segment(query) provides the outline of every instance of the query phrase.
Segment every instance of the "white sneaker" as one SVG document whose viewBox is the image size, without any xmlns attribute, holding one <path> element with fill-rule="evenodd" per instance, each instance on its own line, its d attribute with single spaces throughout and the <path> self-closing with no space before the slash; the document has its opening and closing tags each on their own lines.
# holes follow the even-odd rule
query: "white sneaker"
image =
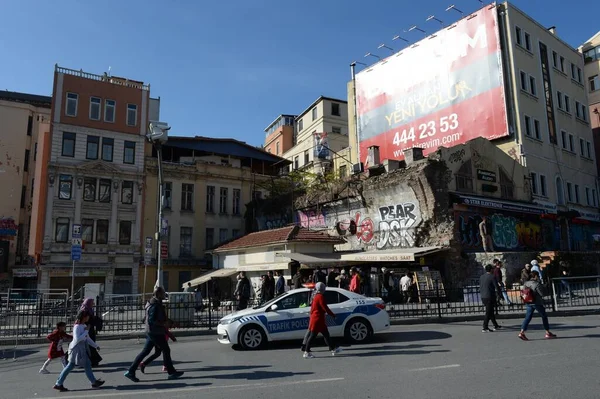
<svg viewBox="0 0 600 399">
<path fill-rule="evenodd" d="M 332 356 L 336 356 L 338 354 L 342 352 L 342 348 L 339 347 L 335 348 L 335 349 L 331 351 Z"/>
<path fill-rule="evenodd" d="M 39 372 L 41 374 L 49 374 L 49 371 L 45 369 L 40 369 Z"/>
<path fill-rule="evenodd" d="M 312 359 L 316 357 L 310 352 L 305 352 L 303 356 L 303 358 L 308 359 Z"/>
</svg>

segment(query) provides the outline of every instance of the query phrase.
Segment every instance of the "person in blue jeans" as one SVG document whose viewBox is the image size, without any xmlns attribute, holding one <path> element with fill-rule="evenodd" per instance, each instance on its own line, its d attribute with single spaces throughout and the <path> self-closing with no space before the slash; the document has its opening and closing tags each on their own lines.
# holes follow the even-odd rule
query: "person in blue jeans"
<svg viewBox="0 0 600 399">
<path fill-rule="evenodd" d="M 558 337 L 551 332 L 547 316 L 544 305 L 543 298 L 545 294 L 544 290 L 545 290 L 540 280 L 540 275 L 537 271 L 531 270 L 530 279 L 524 283 L 524 287 L 530 288 L 534 294 L 534 303 L 526 303 L 526 314 L 521 326 L 521 330 L 518 336 L 521 340 L 528 341 L 528 337 L 524 334 L 527 330 L 528 326 L 532 319 L 534 311 L 537 310 L 541 317 L 544 328 L 546 332 L 545 336 L 546 340 Z"/>
<path fill-rule="evenodd" d="M 85 311 L 80 311 L 77 316 L 73 331 L 73 339 L 69 346 L 68 364 L 62 371 L 53 388 L 61 392 L 65 392 L 69 390 L 64 387 L 64 381 L 75 366 L 84 367 L 85 373 L 93 388 L 99 388 L 104 384 L 104 380 L 96 379 L 92 371 L 89 346 L 99 350 L 99 346 L 90 338 L 88 328 L 85 324 L 89 322 L 90 315 Z"/>
</svg>

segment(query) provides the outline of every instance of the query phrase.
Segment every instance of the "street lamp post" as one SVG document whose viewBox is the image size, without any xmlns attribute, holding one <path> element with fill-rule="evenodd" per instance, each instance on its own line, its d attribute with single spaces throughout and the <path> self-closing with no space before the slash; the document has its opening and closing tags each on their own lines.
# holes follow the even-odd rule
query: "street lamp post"
<svg viewBox="0 0 600 399">
<path fill-rule="evenodd" d="M 162 225 L 163 203 L 164 197 L 162 163 L 162 145 L 168 141 L 168 131 L 170 128 L 167 123 L 159 122 L 150 122 L 149 127 L 149 132 L 147 136 L 148 140 L 152 143 L 157 152 L 158 174 L 158 183 L 157 192 L 158 196 L 157 207 L 157 230 L 155 235 L 155 239 L 157 244 L 157 278 L 154 288 L 163 287 L 162 258 L 161 253 Z"/>
</svg>

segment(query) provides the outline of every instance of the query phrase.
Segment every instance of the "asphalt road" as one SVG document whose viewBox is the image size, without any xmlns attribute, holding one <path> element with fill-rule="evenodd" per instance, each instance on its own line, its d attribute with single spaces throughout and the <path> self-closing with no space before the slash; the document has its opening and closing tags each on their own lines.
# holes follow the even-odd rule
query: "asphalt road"
<svg viewBox="0 0 600 399">
<path fill-rule="evenodd" d="M 217 343 L 212 336 L 182 338 L 171 346 L 176 367 L 187 373 L 179 381 L 168 381 L 160 369 L 160 361 L 153 364 L 138 384 L 131 383 L 121 375 L 143 345 L 133 340 L 99 342 L 105 362 L 96 372 L 96 376 L 106 380 L 106 386 L 93 391 L 82 372 L 73 372 L 64 384 L 72 391 L 60 394 L 51 389 L 60 369 L 58 362 L 51 364 L 51 375 L 39 375 L 38 371 L 45 358 L 46 347 L 20 348 L 15 362 L 12 351 L 4 353 L 5 359 L 0 360 L 0 399 L 51 398 L 130 398 L 149 395 L 167 398 L 247 399 L 252 398 L 302 399 L 311 398 L 438 398 L 555 398 L 588 399 L 600 397 L 600 381 L 598 377 L 598 359 L 600 351 L 600 320 L 596 316 L 551 319 L 553 330 L 560 338 L 544 341 L 539 319 L 535 318 L 528 334 L 530 341 L 525 343 L 517 338 L 519 320 L 504 320 L 504 330 L 494 333 L 482 334 L 480 323 L 473 322 L 403 326 L 395 326 L 387 332 L 381 334 L 369 345 L 346 347 L 341 355 L 333 358 L 322 345 L 315 348 L 316 359 L 303 359 L 297 343 L 276 344 L 264 351 L 242 352 Z"/>
</svg>

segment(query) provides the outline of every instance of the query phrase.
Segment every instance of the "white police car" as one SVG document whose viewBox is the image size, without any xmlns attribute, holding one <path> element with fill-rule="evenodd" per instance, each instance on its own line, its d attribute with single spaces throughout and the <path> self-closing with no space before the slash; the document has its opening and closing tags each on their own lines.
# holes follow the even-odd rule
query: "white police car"
<svg viewBox="0 0 600 399">
<path fill-rule="evenodd" d="M 289 291 L 289 292 L 253 309 L 247 309 L 233 313 L 221 319 L 217 327 L 218 341 L 223 344 L 239 345 L 244 349 L 257 349 L 262 347 L 270 341 L 303 339 L 309 323 L 310 306 L 313 290 L 304 288 Z M 383 300 L 379 298 L 370 298 L 341 289 L 328 287 L 324 294 L 327 304 L 336 316 L 335 320 L 328 315 L 326 321 L 330 334 L 334 337 L 344 337 L 353 343 L 362 343 L 368 341 L 374 333 L 390 328 L 390 319 Z"/>
</svg>

